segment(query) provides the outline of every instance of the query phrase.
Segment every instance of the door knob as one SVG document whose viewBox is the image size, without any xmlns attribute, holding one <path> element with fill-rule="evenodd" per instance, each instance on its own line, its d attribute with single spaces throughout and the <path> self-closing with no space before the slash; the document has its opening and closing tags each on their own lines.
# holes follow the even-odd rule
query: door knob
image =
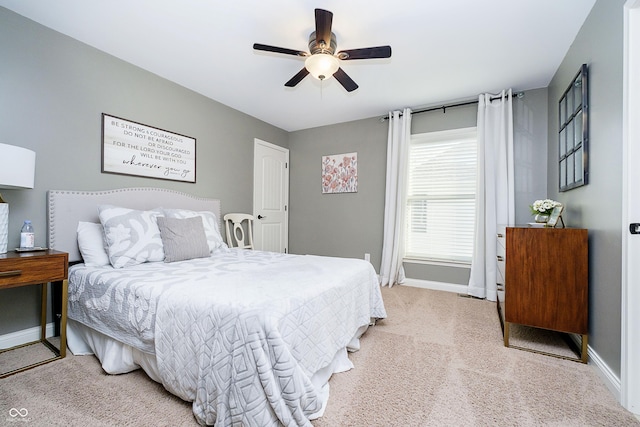
<svg viewBox="0 0 640 427">
<path fill-rule="evenodd" d="M 266 218 L 266 216 L 258 215 L 257 217 L 258 219 L 262 219 Z"/>
</svg>

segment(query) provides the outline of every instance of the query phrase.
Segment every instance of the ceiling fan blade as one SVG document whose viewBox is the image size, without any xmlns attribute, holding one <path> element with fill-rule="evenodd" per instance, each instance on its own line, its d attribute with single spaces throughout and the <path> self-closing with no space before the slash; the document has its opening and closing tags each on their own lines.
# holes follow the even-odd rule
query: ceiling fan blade
<svg viewBox="0 0 640 427">
<path fill-rule="evenodd" d="M 294 76 L 288 81 L 285 84 L 286 87 L 293 87 L 297 85 L 301 81 L 309 74 L 309 71 L 305 68 L 303 68 Z"/>
<path fill-rule="evenodd" d="M 331 46 L 331 33 L 332 21 L 333 13 L 322 9 L 315 9 L 316 31 L 316 42 L 318 46 L 322 46 L 322 41 L 326 47 Z"/>
<path fill-rule="evenodd" d="M 391 57 L 391 46 L 379 46 L 377 47 L 363 48 L 357 49 L 345 50 L 338 52 L 337 56 L 343 60 L 367 59 L 380 58 L 387 58 Z"/>
<path fill-rule="evenodd" d="M 272 52 L 284 54 L 296 56 L 306 56 L 310 55 L 307 52 L 284 48 L 267 45 L 256 43 L 255 42 L 252 48 L 256 50 Z"/>
<path fill-rule="evenodd" d="M 336 79 L 347 91 L 347 92 L 351 92 L 357 89 L 358 85 L 339 67 L 338 69 L 333 75 Z"/>
</svg>

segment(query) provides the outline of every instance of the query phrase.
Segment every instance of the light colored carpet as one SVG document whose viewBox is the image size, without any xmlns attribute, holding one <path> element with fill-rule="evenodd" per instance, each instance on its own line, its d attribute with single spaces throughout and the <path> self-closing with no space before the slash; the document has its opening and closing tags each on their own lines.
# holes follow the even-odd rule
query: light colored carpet
<svg viewBox="0 0 640 427">
<path fill-rule="evenodd" d="M 8 351 L 0 352 L 0 375 L 7 373 L 15 369 L 44 361 L 52 358 L 57 355 L 45 345 L 40 342 L 36 342 Z"/>
<path fill-rule="evenodd" d="M 558 332 L 536 328 L 515 324 L 510 324 L 510 330 L 509 345 L 540 351 L 546 352 L 561 356 L 575 359 L 579 359 L 580 355 L 576 343 L 573 344 L 574 350 L 565 341 L 569 339 L 567 335 Z"/>
<path fill-rule="evenodd" d="M 332 376 L 330 398 L 325 416 L 312 422 L 315 427 L 376 426 L 637 426 L 640 422 L 618 404 L 599 378 L 591 366 L 504 347 L 495 305 L 484 301 L 459 297 L 455 294 L 400 286 L 382 289 L 389 317 L 367 332 L 363 338 L 361 350 L 350 355 L 356 369 Z M 0 380 L 0 425 L 12 420 L 9 414 L 11 408 L 28 410 L 28 426 L 196 426 L 189 404 L 174 397 L 140 371 L 116 376 L 105 375 L 94 357 L 88 356 L 69 356 L 64 359 Z"/>
</svg>

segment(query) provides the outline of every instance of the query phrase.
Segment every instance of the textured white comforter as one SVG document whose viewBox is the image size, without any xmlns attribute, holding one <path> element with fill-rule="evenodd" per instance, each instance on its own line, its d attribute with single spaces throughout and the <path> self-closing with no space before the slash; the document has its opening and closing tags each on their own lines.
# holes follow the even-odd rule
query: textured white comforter
<svg viewBox="0 0 640 427">
<path fill-rule="evenodd" d="M 315 372 L 329 364 L 338 350 L 345 347 L 360 327 L 369 323 L 370 318 L 386 318 L 375 271 L 368 262 L 352 259 L 289 255 L 255 251 L 228 250 L 217 253 L 213 257 L 168 264 L 158 263 L 145 264 L 124 270 L 75 266 L 70 269 L 69 294 L 69 317 L 146 352 L 155 353 L 164 386 L 171 392 L 193 403 L 193 412 L 201 424 L 258 426 L 283 425 L 299 426 L 310 425 L 307 417 L 320 410 L 321 400 L 310 379 Z"/>
</svg>

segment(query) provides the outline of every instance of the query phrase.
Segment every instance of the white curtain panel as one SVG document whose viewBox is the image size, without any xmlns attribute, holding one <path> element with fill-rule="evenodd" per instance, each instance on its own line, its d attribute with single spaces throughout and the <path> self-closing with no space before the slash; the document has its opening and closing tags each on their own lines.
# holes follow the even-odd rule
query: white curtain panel
<svg viewBox="0 0 640 427">
<path fill-rule="evenodd" d="M 514 185 L 513 124 L 512 91 L 510 89 L 499 94 L 483 94 L 479 96 L 477 127 L 478 159 L 476 202 L 475 239 L 468 290 L 468 295 L 493 301 L 497 301 L 496 270 L 496 233 L 498 226 L 512 226 L 515 220 Z"/>
<path fill-rule="evenodd" d="M 389 128 L 388 137 L 384 227 L 382 258 L 380 269 L 380 275 L 381 285 L 391 287 L 395 284 L 404 282 L 405 277 L 402 262 L 404 251 L 403 241 L 405 204 L 404 197 L 406 190 L 406 170 L 408 150 L 411 134 L 411 117 L 412 111 L 406 107 L 402 112 L 394 111 L 389 113 Z"/>
</svg>

